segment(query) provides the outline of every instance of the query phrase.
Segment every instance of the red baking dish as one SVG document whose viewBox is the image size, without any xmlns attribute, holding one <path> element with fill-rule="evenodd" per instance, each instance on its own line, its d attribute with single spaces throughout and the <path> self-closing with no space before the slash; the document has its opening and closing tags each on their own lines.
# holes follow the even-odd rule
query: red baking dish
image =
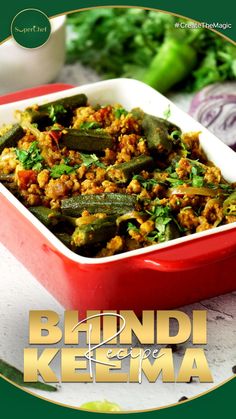
<svg viewBox="0 0 236 419">
<path fill-rule="evenodd" d="M 68 249 L 44 226 L 1 184 L 0 217 L 0 235 L 1 241 L 35 276 L 65 308 L 78 310 L 83 313 L 87 310 L 116 310 L 125 309 L 134 310 L 138 315 L 142 310 L 153 309 L 169 309 L 235 290 L 236 250 L 236 223 L 231 224 L 164 243 L 110 257 L 95 259 L 79 256 Z M 236 154 L 199 124 L 160 94 L 142 83 L 133 80 L 117 79 L 84 86 L 33 99 L 29 99 L 0 107 L 1 123 L 12 121 L 14 110 L 25 107 L 33 103 L 42 103 L 59 97 L 70 96 L 78 92 L 87 93 L 90 103 L 120 103 L 127 108 L 140 106 L 147 112 L 159 115 L 170 105 L 171 120 L 181 126 L 184 131 L 201 131 L 200 137 L 202 145 L 211 160 L 220 167 L 225 178 L 230 181 L 236 181 Z M 24 92 L 20 92 L 19 98 L 24 98 Z"/>
</svg>

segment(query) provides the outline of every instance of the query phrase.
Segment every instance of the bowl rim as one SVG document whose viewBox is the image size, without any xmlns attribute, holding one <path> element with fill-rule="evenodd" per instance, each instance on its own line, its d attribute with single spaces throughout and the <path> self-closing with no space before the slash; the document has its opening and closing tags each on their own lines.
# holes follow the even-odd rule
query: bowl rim
<svg viewBox="0 0 236 419">
<path fill-rule="evenodd" d="M 67 258 L 77 263 L 85 265 L 98 265 L 115 262 L 120 260 L 127 259 L 139 256 L 144 256 L 149 254 L 155 252 L 155 256 L 159 256 L 157 252 L 167 248 L 171 248 L 185 243 L 231 230 L 236 229 L 236 222 L 225 225 L 189 235 L 158 244 L 154 244 L 146 247 L 125 252 L 116 255 L 97 258 L 86 257 L 77 254 L 68 248 L 21 203 L 9 190 L 0 183 L 0 192 L 53 246 L 53 247 Z M 178 111 L 193 121 L 195 125 L 196 125 L 205 132 L 214 137 L 216 141 L 223 145 L 225 149 L 230 151 L 234 157 L 236 165 L 236 153 L 224 144 L 204 127 L 185 112 L 180 109 L 171 101 L 152 88 L 137 80 L 122 78 L 117 79 L 113 79 L 91 83 L 57 92 L 39 96 L 29 99 L 25 99 L 3 105 L 0 105 L 0 109 L 12 110 L 12 108 L 17 109 L 22 103 L 33 104 L 39 102 L 43 103 L 60 97 L 71 96 L 74 94 L 82 92 L 83 89 L 100 86 L 107 87 L 122 83 L 129 83 L 141 86 L 155 93 L 168 101 L 172 108 L 178 109 Z"/>
</svg>

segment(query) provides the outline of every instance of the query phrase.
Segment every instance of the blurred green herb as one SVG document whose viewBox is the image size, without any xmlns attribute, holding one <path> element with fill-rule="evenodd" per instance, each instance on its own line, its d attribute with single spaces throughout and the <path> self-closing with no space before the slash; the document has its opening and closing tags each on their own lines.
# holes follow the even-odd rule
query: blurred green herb
<svg viewBox="0 0 236 419">
<path fill-rule="evenodd" d="M 167 206 L 160 205 L 156 205 L 152 207 L 151 211 L 147 211 L 147 213 L 152 217 L 150 217 L 155 223 L 155 230 L 151 232 L 148 236 L 148 239 L 152 241 L 158 241 L 160 242 L 165 241 L 165 235 L 166 227 L 172 220 L 173 216 L 172 216 L 170 208 Z"/>
<path fill-rule="evenodd" d="M 176 17 L 172 15 L 156 11 L 151 11 L 134 8 L 130 9 L 114 8 L 96 9 L 70 14 L 67 21 L 68 27 L 67 58 L 69 62 L 79 61 L 93 69 L 106 78 L 118 77 L 122 76 L 136 78 L 142 80 L 153 80 L 162 91 L 166 91 L 179 83 L 183 83 L 181 87 L 190 91 L 198 90 L 211 83 L 236 79 L 236 47 L 213 31 L 202 28 L 197 29 L 188 28 L 180 29 L 175 27 L 176 22 L 189 22 L 185 19 Z M 165 61 L 161 61 L 165 74 L 164 78 L 160 66 L 160 52 Z M 170 65 L 164 65 L 166 61 Z"/>
</svg>

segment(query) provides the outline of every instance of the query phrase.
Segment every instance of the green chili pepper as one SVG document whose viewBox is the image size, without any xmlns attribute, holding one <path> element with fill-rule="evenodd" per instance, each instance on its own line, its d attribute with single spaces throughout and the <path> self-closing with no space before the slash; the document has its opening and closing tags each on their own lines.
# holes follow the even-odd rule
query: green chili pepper
<svg viewBox="0 0 236 419">
<path fill-rule="evenodd" d="M 143 81 L 160 92 L 163 93 L 169 90 L 173 86 L 184 79 L 187 75 L 191 73 L 197 62 L 197 54 L 195 49 L 190 45 L 172 37 L 166 39 L 160 48 L 157 54 L 153 59 L 142 79 Z"/>
</svg>

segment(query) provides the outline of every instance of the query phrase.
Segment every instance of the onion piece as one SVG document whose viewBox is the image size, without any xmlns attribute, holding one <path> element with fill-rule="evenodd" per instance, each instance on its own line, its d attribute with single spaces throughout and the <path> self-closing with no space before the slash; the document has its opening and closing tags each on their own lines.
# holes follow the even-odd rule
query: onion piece
<svg viewBox="0 0 236 419">
<path fill-rule="evenodd" d="M 212 96 L 202 100 L 198 103 L 198 99 L 193 101 L 190 108 L 190 114 L 204 126 L 207 128 L 221 140 L 226 144 L 236 151 L 236 95 L 230 95 L 226 95 Z"/>
<path fill-rule="evenodd" d="M 231 82 L 229 81 L 230 82 L 218 83 L 214 83 L 207 86 L 201 90 L 197 93 L 195 95 L 192 101 L 191 106 L 195 107 L 196 106 L 203 100 L 204 100 L 210 97 L 214 97 L 224 95 L 236 95 L 236 82 L 232 81 Z"/>
<path fill-rule="evenodd" d="M 223 190 L 219 189 L 212 189 L 204 187 L 191 187 L 179 186 L 169 189 L 169 190 L 170 195 L 199 195 L 213 197 L 220 193 L 221 192 L 223 192 Z"/>
<path fill-rule="evenodd" d="M 141 216 L 139 212 L 135 211 L 131 211 L 133 212 L 129 212 L 118 217 L 116 221 L 117 226 L 119 226 L 121 222 L 126 221 L 133 219 L 136 219 L 140 225 L 141 224 L 145 221 L 144 220 Z"/>
</svg>

